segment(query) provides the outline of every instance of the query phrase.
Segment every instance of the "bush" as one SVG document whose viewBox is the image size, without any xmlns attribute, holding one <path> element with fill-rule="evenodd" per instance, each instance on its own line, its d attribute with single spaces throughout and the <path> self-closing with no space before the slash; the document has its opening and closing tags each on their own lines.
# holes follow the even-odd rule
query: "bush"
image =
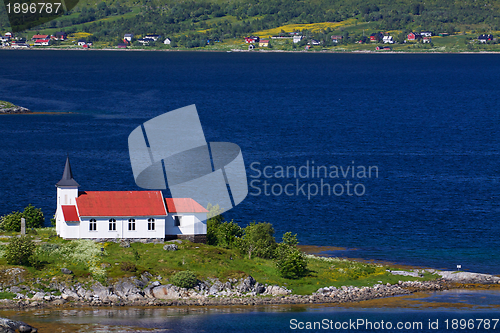
<svg viewBox="0 0 500 333">
<path fill-rule="evenodd" d="M 170 281 L 172 284 L 181 288 L 188 288 L 186 289 L 192 288 L 196 285 L 197 281 L 197 277 L 196 276 L 193 272 L 189 271 L 180 271 L 173 275 L 170 279 Z"/>
<path fill-rule="evenodd" d="M 35 245 L 29 237 L 25 236 L 20 237 L 15 237 L 11 239 L 5 250 L 4 256 L 8 264 L 17 265 L 30 265 L 30 258 L 33 254 L 35 250 Z"/>
<path fill-rule="evenodd" d="M 236 246 L 237 242 L 243 235 L 243 229 L 237 224 L 232 221 L 230 222 L 220 223 L 215 233 L 216 235 L 216 245 L 226 248 L 232 248 Z"/>
<path fill-rule="evenodd" d="M 290 247 L 284 244 L 280 244 L 278 248 L 280 253 L 276 260 L 276 266 L 281 276 L 288 279 L 297 279 L 303 276 L 307 273 L 307 262 L 303 253 L 299 250 L 293 247 Z"/>
<path fill-rule="evenodd" d="M 271 224 L 267 223 L 259 223 L 251 222 L 244 230 L 244 235 L 239 244 L 240 249 L 243 253 L 247 253 L 250 260 L 252 256 L 256 256 L 262 258 L 269 258 L 273 257 L 276 246 L 276 242 L 274 236 L 274 229 Z"/>
<path fill-rule="evenodd" d="M 217 230 L 220 225 L 224 220 L 222 213 L 222 209 L 217 205 L 213 206 L 209 203 L 207 209 L 209 212 L 207 215 L 207 244 L 210 245 L 217 245 Z"/>
<path fill-rule="evenodd" d="M 275 249 L 276 266 L 281 276 L 288 279 L 296 279 L 304 276 L 307 272 L 307 262 L 303 252 L 302 252 L 295 247 L 298 243 L 296 234 L 294 235 L 290 232 L 288 232 L 283 235 L 283 241 Z"/>
<path fill-rule="evenodd" d="M 26 220 L 26 230 L 34 228 L 38 228 L 43 227 L 44 220 L 44 216 L 40 208 L 36 208 L 30 204 L 22 211 L 24 212 L 15 211 L 10 214 L 0 217 L 0 228 L 6 231 L 11 231 L 20 232 L 21 228 L 21 219 L 23 216 Z"/>
<path fill-rule="evenodd" d="M 135 272 L 137 270 L 136 265 L 130 262 L 126 261 L 120 264 L 120 268 L 122 271 L 129 272 Z"/>
</svg>

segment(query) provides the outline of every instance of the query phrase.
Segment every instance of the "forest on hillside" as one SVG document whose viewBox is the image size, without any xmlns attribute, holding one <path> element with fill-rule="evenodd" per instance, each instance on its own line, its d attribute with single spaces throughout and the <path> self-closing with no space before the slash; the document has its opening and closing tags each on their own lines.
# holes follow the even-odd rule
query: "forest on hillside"
<svg viewBox="0 0 500 333">
<path fill-rule="evenodd" d="M 304 1 L 284 0 L 192 1 L 177 2 L 154 0 L 141 0 L 134 2 L 120 0 L 104 2 L 88 0 L 80 2 L 76 8 L 56 20 L 48 22 L 36 29 L 56 28 L 69 33 L 80 31 L 91 33 L 90 41 L 118 42 L 124 34 L 132 32 L 137 35 L 154 34 L 176 37 L 177 42 L 184 43 L 190 42 L 192 46 L 204 45 L 206 40 L 218 40 L 228 38 L 242 37 L 256 31 L 273 28 L 288 24 L 304 24 L 322 22 L 337 22 L 355 18 L 357 23 L 374 22 L 373 28 L 382 31 L 394 30 L 409 31 L 455 32 L 461 28 L 484 32 L 500 30 L 500 3 L 496 1 L 480 0 L 439 0 L 423 1 L 401 0 L 397 1 L 325 0 Z M 4 6 L 0 6 L 0 30 L 9 29 Z M 115 17 L 113 20 L 100 20 Z"/>
</svg>

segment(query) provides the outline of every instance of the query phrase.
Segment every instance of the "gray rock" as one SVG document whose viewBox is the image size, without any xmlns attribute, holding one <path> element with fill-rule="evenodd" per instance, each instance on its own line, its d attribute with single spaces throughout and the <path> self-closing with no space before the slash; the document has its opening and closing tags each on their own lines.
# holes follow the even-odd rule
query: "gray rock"
<svg viewBox="0 0 500 333">
<path fill-rule="evenodd" d="M 130 242 L 126 240 L 121 240 L 120 243 L 120 247 L 127 248 L 131 247 L 130 246 Z"/>
<path fill-rule="evenodd" d="M 22 289 L 21 288 L 17 286 L 14 286 L 10 288 L 10 292 L 13 293 L 18 293 L 22 291 Z"/>
<path fill-rule="evenodd" d="M 209 290 L 209 294 L 214 295 L 218 293 L 224 289 L 224 285 L 219 281 L 217 281 L 211 286 Z"/>
<path fill-rule="evenodd" d="M 76 301 L 80 298 L 78 294 L 73 291 L 69 290 L 65 290 L 61 295 L 62 299 L 66 300 L 67 301 Z"/>
<path fill-rule="evenodd" d="M 140 290 L 137 287 L 137 286 L 132 283 L 128 280 L 121 280 L 114 284 L 113 287 L 114 293 L 118 296 L 124 299 L 126 299 L 128 295 L 135 294 L 139 293 Z"/>
<path fill-rule="evenodd" d="M 256 283 L 255 288 L 254 288 L 256 293 L 259 294 L 261 294 L 265 292 L 266 288 L 265 286 L 259 283 Z"/>
<path fill-rule="evenodd" d="M 5 318 L 0 318 L 0 332 L 11 333 L 15 333 L 17 329 L 20 333 L 28 333 L 33 332 L 31 333 L 37 332 L 37 329 L 21 321 L 16 321 Z"/>
<path fill-rule="evenodd" d="M 74 273 L 70 270 L 66 268 L 61 268 L 61 272 L 64 274 L 72 274 Z"/>
<path fill-rule="evenodd" d="M 180 297 L 180 288 L 173 286 L 169 284 L 170 285 L 163 285 L 156 287 L 154 287 L 151 291 L 151 292 L 155 298 L 164 299 L 176 299 Z"/>
<path fill-rule="evenodd" d="M 246 293 L 252 291 L 253 287 L 254 286 L 256 282 L 254 278 L 250 276 L 249 276 L 242 281 L 236 287 L 237 290 L 242 293 Z"/>
<path fill-rule="evenodd" d="M 178 250 L 178 246 L 175 244 L 168 244 L 164 245 L 163 249 L 167 251 L 176 251 Z"/>
<path fill-rule="evenodd" d="M 46 293 L 41 292 L 37 292 L 32 298 L 32 300 L 36 301 L 40 301 L 44 300 L 45 294 Z"/>
</svg>

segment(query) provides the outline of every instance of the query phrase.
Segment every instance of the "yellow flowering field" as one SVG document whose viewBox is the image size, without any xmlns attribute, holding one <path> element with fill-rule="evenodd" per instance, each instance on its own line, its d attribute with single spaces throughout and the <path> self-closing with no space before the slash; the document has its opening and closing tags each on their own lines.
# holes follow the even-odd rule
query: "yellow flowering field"
<svg viewBox="0 0 500 333">
<path fill-rule="evenodd" d="M 336 29 L 340 27 L 345 26 L 353 25 L 356 20 L 354 19 L 350 19 L 340 22 L 326 22 L 307 24 L 290 24 L 271 29 L 264 30 L 260 31 L 254 33 L 254 35 L 261 37 L 266 37 L 276 35 L 278 35 L 282 30 L 288 33 L 289 32 L 307 30 L 314 32 L 327 29 L 328 28 L 332 29 Z"/>
</svg>

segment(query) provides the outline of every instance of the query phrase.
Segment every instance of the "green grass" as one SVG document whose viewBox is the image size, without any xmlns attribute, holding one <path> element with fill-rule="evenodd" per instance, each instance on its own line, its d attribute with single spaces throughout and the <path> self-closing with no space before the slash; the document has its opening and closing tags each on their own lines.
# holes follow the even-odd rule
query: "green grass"
<svg viewBox="0 0 500 333">
<path fill-rule="evenodd" d="M 16 295 L 15 293 L 5 292 L 0 292 L 0 299 L 13 299 Z"/>
<path fill-rule="evenodd" d="M 15 107 L 15 105 L 11 103 L 6 101 L 1 101 L 0 99 L 0 108 L 8 108 Z"/>
<path fill-rule="evenodd" d="M 193 271 L 199 279 L 214 278 L 226 281 L 230 278 L 241 278 L 252 275 L 259 283 L 285 286 L 298 294 L 310 294 L 321 287 L 332 286 L 340 287 L 344 285 L 357 286 L 371 286 L 378 283 L 396 283 L 400 280 L 433 280 L 435 276 L 428 274 L 422 278 L 396 276 L 386 272 L 390 266 L 333 258 L 308 257 L 308 275 L 297 280 L 283 279 L 278 273 L 273 260 L 254 258 L 250 259 L 238 251 L 184 241 L 178 245 L 179 251 L 165 251 L 162 244 L 152 244 L 132 243 L 130 248 L 122 248 L 119 244 L 110 242 L 102 244 L 89 241 L 69 241 L 54 236 L 54 228 L 36 229 L 38 234 L 32 237 L 39 239 L 45 249 L 39 257 L 45 264 L 41 270 L 26 266 L 26 282 L 31 278 L 39 278 L 43 281 L 49 281 L 53 278 L 70 281 L 72 277 L 61 273 L 61 268 L 66 267 L 74 272 L 73 284 L 77 281 L 90 285 L 96 279 L 104 283 L 123 277 L 138 276 L 145 271 L 163 278 L 160 282 L 166 284 L 171 276 L 177 272 L 185 270 Z M 124 261 L 134 264 L 137 269 L 133 272 L 120 270 Z M 4 259 L 0 258 L 0 269 L 9 268 Z M 104 255 L 101 255 L 101 247 L 105 248 Z M 135 252 L 139 255 L 137 259 Z"/>
</svg>

